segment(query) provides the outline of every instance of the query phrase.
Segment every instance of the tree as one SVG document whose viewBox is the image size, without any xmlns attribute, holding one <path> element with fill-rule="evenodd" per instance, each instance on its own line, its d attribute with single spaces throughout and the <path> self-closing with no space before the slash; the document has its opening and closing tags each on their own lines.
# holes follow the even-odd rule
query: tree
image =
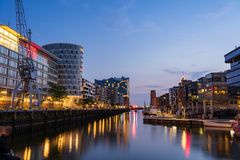
<svg viewBox="0 0 240 160">
<path fill-rule="evenodd" d="M 65 87 L 58 85 L 59 84 L 50 83 L 49 85 L 50 87 L 48 91 L 51 96 L 53 100 L 54 101 L 58 101 L 60 103 L 63 99 L 67 97 L 68 94 L 65 88 Z"/>
</svg>

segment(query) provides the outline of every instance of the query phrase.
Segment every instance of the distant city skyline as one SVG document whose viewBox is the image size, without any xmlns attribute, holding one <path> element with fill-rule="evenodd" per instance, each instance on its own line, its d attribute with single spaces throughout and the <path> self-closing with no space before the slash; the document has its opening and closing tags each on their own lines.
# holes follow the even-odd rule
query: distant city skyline
<svg viewBox="0 0 240 160">
<path fill-rule="evenodd" d="M 185 0 L 154 0 L 150 1 L 144 0 L 118 0 L 114 1 L 110 0 L 94 0 L 90 1 L 86 0 L 44 0 L 38 1 L 24 0 L 27 22 L 33 33 L 33 41 L 41 45 L 56 42 L 64 42 L 78 44 L 84 47 L 85 51 L 83 57 L 84 66 L 83 77 L 94 82 L 94 79 L 125 76 L 130 78 L 131 96 L 131 104 L 143 105 L 144 101 L 149 103 L 150 99 L 149 95 L 151 90 L 156 90 L 158 96 L 168 91 L 169 88 L 178 84 L 182 76 L 195 80 L 208 73 L 222 71 L 229 69 L 228 65 L 224 63 L 224 55 L 240 44 L 239 39 L 240 32 L 239 28 L 240 24 L 238 20 L 240 13 L 238 9 L 240 5 L 240 1 L 234 0 L 203 0 L 199 1 Z M 2 0 L 0 3 L 0 24 L 10 24 L 10 27 L 15 28 L 15 11 L 14 0 Z"/>
</svg>

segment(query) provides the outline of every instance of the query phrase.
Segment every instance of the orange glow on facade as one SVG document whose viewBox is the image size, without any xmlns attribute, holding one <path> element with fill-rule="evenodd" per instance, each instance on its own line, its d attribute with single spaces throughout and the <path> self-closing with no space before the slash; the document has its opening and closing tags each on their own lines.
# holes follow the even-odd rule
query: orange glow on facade
<svg viewBox="0 0 240 160">
<path fill-rule="evenodd" d="M 33 60 L 37 60 L 37 52 L 38 52 L 36 48 L 32 46 L 30 46 L 30 48 L 31 56 Z"/>
</svg>

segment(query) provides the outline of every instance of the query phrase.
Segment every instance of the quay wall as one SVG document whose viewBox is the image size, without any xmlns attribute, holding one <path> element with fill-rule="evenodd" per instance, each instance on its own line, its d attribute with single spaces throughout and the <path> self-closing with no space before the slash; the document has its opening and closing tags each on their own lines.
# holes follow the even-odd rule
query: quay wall
<svg viewBox="0 0 240 160">
<path fill-rule="evenodd" d="M 204 122 L 202 120 L 190 119 L 177 119 L 161 118 L 149 117 L 145 117 L 143 120 L 143 122 L 147 124 L 162 125 L 180 126 L 197 127 L 202 127 L 204 126 Z"/>
<path fill-rule="evenodd" d="M 1 111 L 0 114 L 0 126 L 11 126 L 14 132 L 21 132 L 26 130 L 27 129 L 40 129 L 46 126 L 57 125 L 62 125 L 69 122 L 74 123 L 82 123 L 90 121 L 108 117 L 120 114 L 125 112 L 129 112 L 129 109 L 99 109 L 95 110 L 44 110 L 22 111 Z"/>
</svg>

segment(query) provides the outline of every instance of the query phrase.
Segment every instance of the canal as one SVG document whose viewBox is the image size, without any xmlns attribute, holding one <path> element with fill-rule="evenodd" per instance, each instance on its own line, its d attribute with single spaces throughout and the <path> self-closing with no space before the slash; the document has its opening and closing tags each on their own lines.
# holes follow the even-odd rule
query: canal
<svg viewBox="0 0 240 160">
<path fill-rule="evenodd" d="M 141 111 L 136 112 L 130 112 L 108 118 L 90 122 L 76 126 L 67 125 L 64 127 L 46 128 L 41 132 L 26 133 L 20 136 L 16 135 L 12 136 L 9 143 L 12 150 L 20 157 L 25 160 L 40 160 L 45 159 L 56 160 L 60 159 L 69 160 L 125 160 L 131 159 L 142 160 L 156 160 L 163 159 L 170 160 L 191 159 L 195 160 L 210 159 L 239 159 L 240 144 L 235 141 L 229 131 L 219 131 L 205 130 L 202 128 L 181 128 L 174 126 L 164 126 L 143 124 L 143 117 Z"/>
</svg>

